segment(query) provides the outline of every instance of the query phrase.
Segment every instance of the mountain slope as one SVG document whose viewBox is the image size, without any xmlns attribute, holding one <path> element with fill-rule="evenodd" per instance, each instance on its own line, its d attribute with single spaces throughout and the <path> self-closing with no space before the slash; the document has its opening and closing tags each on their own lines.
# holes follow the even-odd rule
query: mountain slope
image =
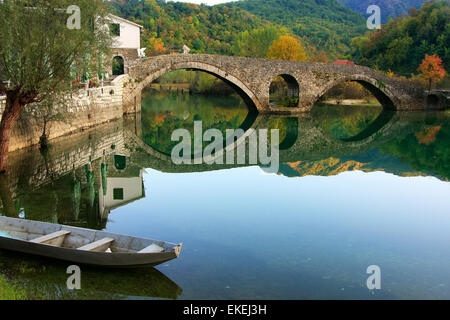
<svg viewBox="0 0 450 320">
<path fill-rule="evenodd" d="M 442 58 L 445 69 L 450 71 L 450 1 L 435 1 L 425 3 L 420 9 L 416 10 L 406 17 L 399 17 L 384 25 L 381 30 L 374 32 L 368 32 L 365 36 L 357 38 L 353 40 L 354 50 L 354 61 L 360 64 L 383 70 L 391 70 L 396 73 L 401 74 L 405 74 L 416 73 L 419 66 L 426 54 L 437 54 Z"/>
<path fill-rule="evenodd" d="M 152 47 L 152 39 L 162 39 L 165 48 L 172 50 L 179 50 L 185 44 L 191 48 L 193 53 L 205 53 L 231 55 L 233 41 L 240 32 L 273 25 L 273 24 L 236 7 L 216 6 L 212 7 L 187 3 L 175 2 L 167 2 L 158 0 L 112 0 L 112 4 L 115 14 L 145 26 L 141 38 L 143 47 Z"/>
<path fill-rule="evenodd" d="M 333 58 L 339 57 L 350 52 L 351 39 L 364 33 L 366 26 L 366 19 L 361 15 L 351 9 L 344 6 L 336 0 L 305 0 L 301 1 L 295 0 L 243 0 L 241 1 L 228 3 L 217 7 L 229 6 L 243 9 L 264 19 L 289 28 L 297 35 L 303 38 L 306 44 L 311 44 L 320 49 L 324 50 Z"/>
<path fill-rule="evenodd" d="M 408 14 L 411 8 L 420 8 L 423 3 L 428 0 L 337 0 L 342 4 L 360 13 L 365 16 L 369 16 L 366 14 L 367 8 L 371 5 L 378 5 L 381 10 L 381 15 L 382 23 L 385 23 L 389 21 L 389 18 L 395 18 L 395 17 Z"/>
</svg>

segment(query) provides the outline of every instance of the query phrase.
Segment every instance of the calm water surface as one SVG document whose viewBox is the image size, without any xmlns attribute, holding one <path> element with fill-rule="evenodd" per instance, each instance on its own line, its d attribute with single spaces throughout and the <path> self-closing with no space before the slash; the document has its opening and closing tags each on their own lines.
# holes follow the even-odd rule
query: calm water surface
<svg viewBox="0 0 450 320">
<path fill-rule="evenodd" d="M 215 97 L 149 92 L 143 96 L 142 114 L 137 118 L 107 125 L 90 132 L 55 141 L 49 152 L 42 154 L 33 149 L 13 154 L 10 175 L 1 181 L 0 189 L 3 215 L 53 222 L 184 243 L 180 258 L 150 269 L 102 270 L 83 267 L 82 290 L 76 292 L 65 290 L 67 263 L 38 259 L 4 251 L 0 251 L 0 292 L 26 298 L 93 298 L 246 299 L 365 299 L 450 298 L 450 115 L 446 113 L 387 113 L 376 107 L 337 107 L 315 106 L 311 115 L 296 117 L 265 117 L 249 115 L 245 104 L 238 97 Z M 179 127 L 193 131 L 193 121 L 203 121 L 204 129 L 261 128 L 280 129 L 280 168 L 277 174 L 269 174 L 257 165 L 174 165 L 168 156 L 175 143 L 170 140 L 171 132 Z M 382 290 L 369 291 L 366 286 L 366 268 L 371 265 L 381 266 Z"/>
</svg>

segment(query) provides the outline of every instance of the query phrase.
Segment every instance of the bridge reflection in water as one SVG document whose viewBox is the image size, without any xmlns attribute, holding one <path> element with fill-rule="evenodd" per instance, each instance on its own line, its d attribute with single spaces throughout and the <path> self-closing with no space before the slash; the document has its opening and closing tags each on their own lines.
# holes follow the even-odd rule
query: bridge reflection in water
<svg viewBox="0 0 450 320">
<path fill-rule="evenodd" d="M 101 126 L 89 131 L 55 140 L 48 152 L 42 153 L 37 150 L 21 150 L 10 155 L 11 164 L 8 175 L 0 177 L 1 214 L 15 217 L 52 222 L 103 230 L 114 217 L 114 210 L 150 195 L 152 191 L 144 188 L 145 169 L 149 168 L 164 172 L 180 173 L 220 170 L 254 165 L 248 163 L 229 165 L 225 164 L 175 165 L 170 158 L 170 132 L 159 129 L 181 124 L 175 114 L 162 111 L 158 114 L 145 114 Z M 223 122 L 245 130 L 280 129 L 280 168 L 278 173 L 290 177 L 313 175 L 332 175 L 351 170 L 390 172 L 400 176 L 431 175 L 447 182 L 450 177 L 450 126 L 448 113 L 398 113 L 373 109 L 350 108 L 344 109 L 320 109 L 298 117 L 262 116 L 252 117 L 238 111 L 228 111 L 228 117 L 218 116 L 212 120 L 203 119 L 206 128 Z M 55 272 L 61 273 L 61 278 L 50 276 L 53 269 L 44 272 L 40 269 L 44 263 L 28 261 L 35 272 L 17 274 L 14 270 L 19 260 L 2 252 L 8 264 L 7 268 L 19 283 L 30 283 L 30 296 L 41 297 L 37 292 L 48 297 L 86 298 L 136 296 L 176 298 L 181 294 L 181 289 L 169 279 L 154 269 L 143 276 L 139 273 L 109 273 L 103 276 L 94 270 L 89 274 L 91 287 L 84 296 L 72 295 L 62 290 L 64 273 L 60 266 L 55 266 Z M 120 280 L 119 285 L 103 286 L 108 279 Z M 157 134 L 157 139 L 148 141 L 149 133 Z M 187 127 L 196 114 L 187 116 Z M 247 141 L 237 141 L 234 147 Z"/>
<path fill-rule="evenodd" d="M 171 147 L 170 134 L 158 136 L 159 144 L 155 147 L 146 143 L 141 124 L 146 122 L 134 117 L 112 123 L 76 135 L 55 140 L 51 149 L 45 155 L 37 150 L 23 150 L 12 154 L 9 174 L 0 179 L 0 195 L 2 202 L 2 214 L 96 229 L 105 229 L 111 211 L 145 197 L 146 193 L 143 182 L 145 168 L 174 173 L 210 171 L 250 166 L 247 147 L 246 163 L 218 164 L 175 165 L 169 156 Z M 365 167 L 372 170 L 378 170 L 421 175 L 422 171 L 444 180 L 450 178 L 449 159 L 432 160 L 437 157 L 433 152 L 440 152 L 440 156 L 446 156 L 441 151 L 449 146 L 449 116 L 443 113 L 395 113 L 388 111 L 370 112 L 361 117 L 361 113 L 347 109 L 346 115 L 341 113 L 330 116 L 330 112 L 317 112 L 307 116 L 293 117 L 272 116 L 240 117 L 236 127 L 246 126 L 246 130 L 254 129 L 280 129 L 279 153 L 281 166 L 279 174 L 293 175 L 293 165 L 302 163 L 305 168 L 309 163 L 326 162 L 330 159 L 358 162 L 356 166 L 346 168 L 350 170 Z M 233 147 L 237 148 L 239 143 L 248 144 L 248 139 L 237 140 Z M 170 120 L 168 116 L 160 125 L 165 127 Z M 428 160 L 419 163 L 421 152 Z M 434 146 L 436 138 L 440 138 L 439 146 Z M 400 147 L 408 142 L 407 150 Z M 285 173 L 287 166 L 292 168 Z"/>
</svg>

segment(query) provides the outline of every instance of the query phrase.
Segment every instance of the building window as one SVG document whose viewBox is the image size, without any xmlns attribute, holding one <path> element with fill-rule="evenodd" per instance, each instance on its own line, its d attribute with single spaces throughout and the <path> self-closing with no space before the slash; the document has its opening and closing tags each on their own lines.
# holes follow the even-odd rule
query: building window
<svg viewBox="0 0 450 320">
<path fill-rule="evenodd" d="M 110 25 L 110 29 L 111 35 L 116 36 L 120 36 L 120 24 L 116 23 L 111 23 Z"/>
<path fill-rule="evenodd" d="M 114 188 L 113 191 L 113 200 L 123 200 L 124 198 L 124 192 L 123 188 Z"/>
</svg>

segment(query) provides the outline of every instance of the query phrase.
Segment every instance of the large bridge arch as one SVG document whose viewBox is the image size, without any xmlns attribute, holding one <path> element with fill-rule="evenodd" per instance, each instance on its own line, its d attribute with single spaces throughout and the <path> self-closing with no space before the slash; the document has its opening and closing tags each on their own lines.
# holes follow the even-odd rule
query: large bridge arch
<svg viewBox="0 0 450 320">
<path fill-rule="evenodd" d="M 251 112 L 252 111 L 262 111 L 262 105 L 261 103 L 253 91 L 237 77 L 218 67 L 208 63 L 187 61 L 183 62 L 174 63 L 146 73 L 144 79 L 140 80 L 137 86 L 133 90 L 129 97 L 137 96 L 141 91 L 155 80 L 164 75 L 170 72 L 178 70 L 192 70 L 206 72 L 222 80 L 234 88 L 239 95 L 245 100 Z"/>
<path fill-rule="evenodd" d="M 380 102 L 385 109 L 396 110 L 400 104 L 400 102 L 396 96 L 385 85 L 385 84 L 374 78 L 363 75 L 346 75 L 332 81 L 326 84 L 321 90 L 317 97 L 316 103 L 330 90 L 335 87 L 346 82 L 356 82 L 362 85 L 366 89 L 374 95 L 376 99 Z"/>
</svg>

